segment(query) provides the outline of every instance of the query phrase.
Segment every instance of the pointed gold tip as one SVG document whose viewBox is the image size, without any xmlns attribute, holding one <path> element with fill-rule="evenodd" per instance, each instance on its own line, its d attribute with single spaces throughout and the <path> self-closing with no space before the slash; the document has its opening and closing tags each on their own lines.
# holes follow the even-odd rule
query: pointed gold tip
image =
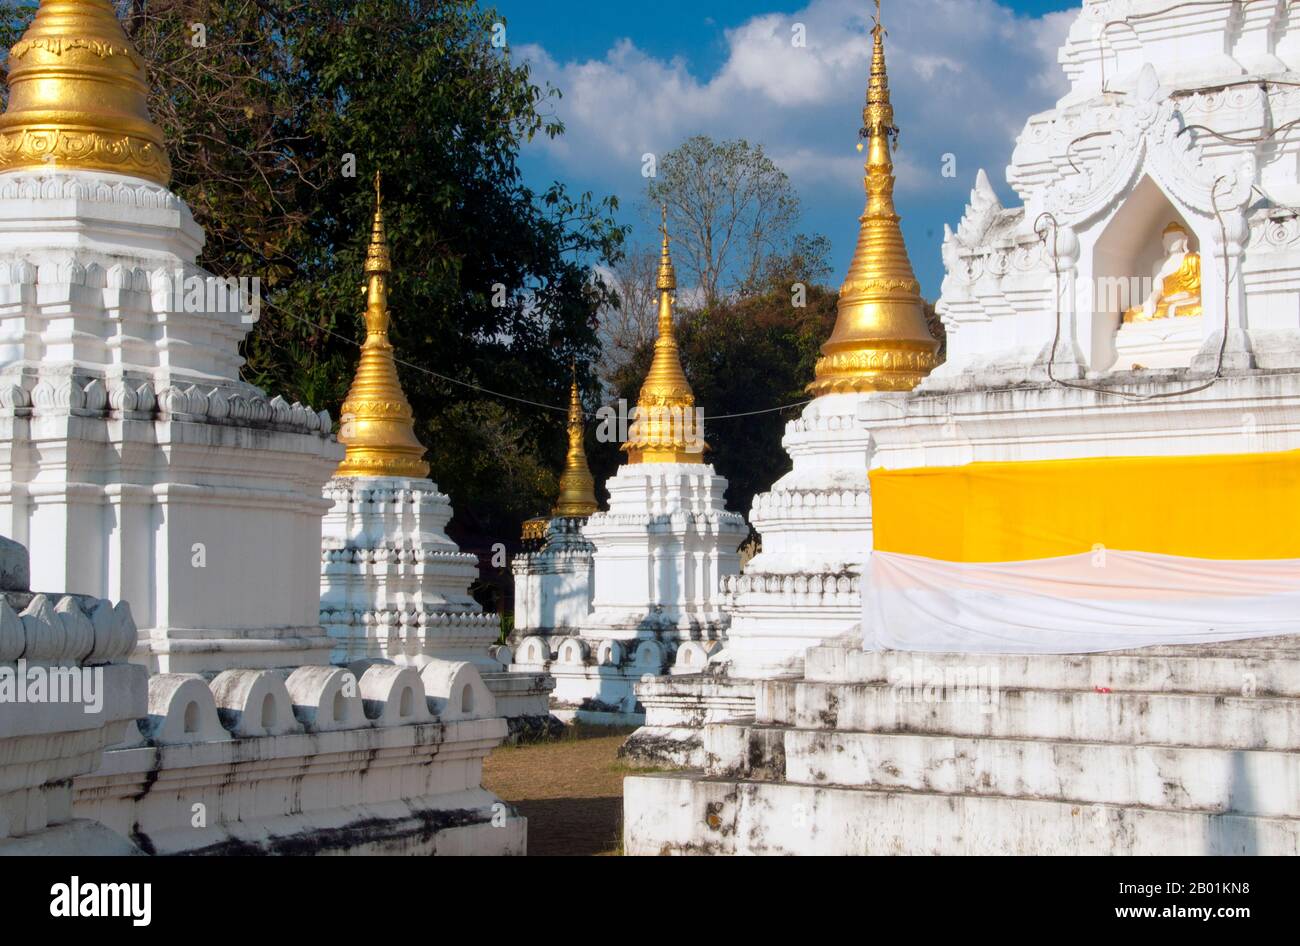
<svg viewBox="0 0 1300 946">
<path fill-rule="evenodd" d="M 392 271 L 381 206 L 380 175 L 376 172 L 376 204 L 364 269 L 367 277 L 366 338 L 354 380 L 341 410 L 339 440 L 346 445 L 346 455 L 335 476 L 427 478 L 430 466 L 422 459 L 426 451 L 415 436 L 413 412 L 401 386 L 396 367 L 393 347 L 388 336 L 390 320 L 387 291 L 388 276 Z"/>
<path fill-rule="evenodd" d="M 671 256 L 666 204 L 661 204 L 662 249 L 656 282 L 659 293 L 658 336 L 655 342 L 653 359 L 638 398 L 637 415 L 622 449 L 628 453 L 629 463 L 700 463 L 705 448 L 702 426 L 696 419 L 694 394 L 682 369 L 674 322 L 674 292 L 677 282 Z"/>
<path fill-rule="evenodd" d="M 167 186 L 172 175 L 162 131 L 153 123 L 148 110 L 145 64 L 126 36 L 109 0 L 42 0 L 29 28 L 8 54 L 9 103 L 0 120 L 0 171 L 28 168 L 95 170 L 133 176 Z"/>
<path fill-rule="evenodd" d="M 567 425 L 569 444 L 566 456 L 565 468 L 560 478 L 560 493 L 552 513 L 554 517 L 585 518 L 597 511 L 598 505 L 595 497 L 594 482 L 585 454 L 584 439 L 584 418 L 576 373 L 576 359 L 572 365 L 572 378 Z"/>
<path fill-rule="evenodd" d="M 661 204 L 661 255 L 657 273 L 656 286 L 660 292 L 675 290 L 677 286 L 674 266 L 672 261 L 670 249 L 670 238 L 667 225 L 667 211 L 666 204 Z"/>
<path fill-rule="evenodd" d="M 814 396 L 837 393 L 910 390 L 936 366 L 938 342 L 929 333 L 919 286 L 908 256 L 894 203 L 894 176 L 889 141 L 898 134 L 890 93 L 878 4 L 871 64 L 861 135 L 867 140 L 864 184 L 867 200 L 860 222 L 858 242 L 839 296 L 837 322 L 816 366 L 814 381 L 805 389 Z"/>
<path fill-rule="evenodd" d="M 388 274 L 392 272 L 391 259 L 386 234 L 382 205 L 382 193 L 378 190 L 380 177 L 376 174 L 376 199 L 371 231 L 364 268 L 364 272 L 369 276 L 379 274 Z"/>
</svg>

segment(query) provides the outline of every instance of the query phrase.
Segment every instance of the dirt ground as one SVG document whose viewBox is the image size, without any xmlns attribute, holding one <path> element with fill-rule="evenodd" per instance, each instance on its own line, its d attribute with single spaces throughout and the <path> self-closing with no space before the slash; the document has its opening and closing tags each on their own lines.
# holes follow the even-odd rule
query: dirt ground
<svg viewBox="0 0 1300 946">
<path fill-rule="evenodd" d="M 622 826 L 622 783 L 624 776 L 640 770 L 631 769 L 617 759 L 616 751 L 632 730 L 571 728 L 566 736 L 556 741 L 524 746 L 498 748 L 485 760 L 483 786 L 516 806 L 528 820 L 528 855 L 533 856 L 572 856 L 617 855 L 621 853 Z"/>
</svg>

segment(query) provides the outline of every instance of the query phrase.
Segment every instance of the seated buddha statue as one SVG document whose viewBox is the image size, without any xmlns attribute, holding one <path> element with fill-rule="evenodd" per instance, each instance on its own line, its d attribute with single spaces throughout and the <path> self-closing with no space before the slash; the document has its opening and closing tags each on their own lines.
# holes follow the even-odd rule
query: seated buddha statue
<svg viewBox="0 0 1300 946">
<path fill-rule="evenodd" d="M 1190 249 L 1190 236 L 1184 225 L 1173 221 L 1163 230 L 1162 238 L 1166 258 L 1155 268 L 1151 293 L 1142 304 L 1129 309 L 1123 315 L 1123 322 L 1142 322 L 1171 317 L 1197 316 L 1202 315 L 1200 255 Z"/>
</svg>

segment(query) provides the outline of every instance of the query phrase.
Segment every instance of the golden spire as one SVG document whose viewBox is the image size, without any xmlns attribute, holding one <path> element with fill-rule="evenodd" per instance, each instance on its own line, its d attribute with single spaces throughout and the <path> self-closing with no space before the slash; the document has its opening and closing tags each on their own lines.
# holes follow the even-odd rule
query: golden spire
<svg viewBox="0 0 1300 946">
<path fill-rule="evenodd" d="M 656 283 L 659 292 L 658 331 L 652 363 L 638 398 L 636 415 L 627 441 L 623 445 L 631 463 L 701 463 L 705 448 L 702 425 L 696 418 L 694 395 L 681 366 L 673 318 L 673 292 L 676 288 L 676 277 L 670 254 L 665 205 L 661 209 L 662 248 Z"/>
<path fill-rule="evenodd" d="M 0 171 L 28 168 L 81 169 L 115 172 L 169 185 L 171 170 L 162 133 L 152 122 L 148 109 L 145 64 L 128 40 L 108 0 L 43 0 L 23 38 L 10 50 L 8 63 L 9 103 L 0 119 Z"/>
<path fill-rule="evenodd" d="M 557 503 L 552 512 L 554 517 L 588 517 L 598 509 L 594 488 L 594 481 L 588 465 L 584 447 L 584 418 L 574 364 L 567 427 L 569 444 L 566 459 L 565 469 L 560 478 L 560 492 Z"/>
<path fill-rule="evenodd" d="M 422 458 L 426 452 L 415 436 L 412 410 L 400 385 L 388 332 L 390 317 L 387 298 L 388 278 L 392 271 L 383 218 L 380 174 L 375 175 L 376 206 L 364 271 L 367 278 L 367 307 L 364 315 L 367 331 L 354 381 L 342 406 L 339 440 L 346 445 L 346 455 L 335 475 L 342 477 L 370 476 L 426 478 L 430 467 Z"/>
<path fill-rule="evenodd" d="M 889 91 L 878 2 L 877 4 L 871 71 L 861 133 L 869 141 L 864 180 L 867 198 L 855 251 L 839 295 L 837 323 L 816 365 L 815 379 L 806 389 L 812 396 L 846 392 L 910 390 L 937 365 L 938 342 L 928 330 L 919 287 L 907 254 L 893 200 L 894 176 L 889 143 L 897 134 Z"/>
</svg>

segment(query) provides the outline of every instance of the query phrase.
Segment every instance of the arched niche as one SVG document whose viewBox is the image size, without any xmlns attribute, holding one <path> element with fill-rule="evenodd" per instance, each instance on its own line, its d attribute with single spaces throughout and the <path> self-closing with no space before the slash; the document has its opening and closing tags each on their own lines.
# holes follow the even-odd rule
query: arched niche
<svg viewBox="0 0 1300 946">
<path fill-rule="evenodd" d="M 1202 317 L 1170 319 L 1124 326 L 1121 321 L 1124 309 L 1141 304 L 1152 290 L 1154 273 L 1165 259 L 1162 235 L 1169 223 L 1180 222 L 1190 235 L 1190 250 L 1200 253 L 1204 235 L 1197 228 L 1199 222 L 1182 213 L 1154 180 L 1143 174 L 1104 227 L 1092 250 L 1092 282 L 1087 288 L 1091 296 L 1091 340 L 1093 370 L 1129 370 L 1137 363 L 1149 368 L 1188 366 L 1203 337 Z M 1203 258 L 1203 298 L 1206 289 Z"/>
</svg>

